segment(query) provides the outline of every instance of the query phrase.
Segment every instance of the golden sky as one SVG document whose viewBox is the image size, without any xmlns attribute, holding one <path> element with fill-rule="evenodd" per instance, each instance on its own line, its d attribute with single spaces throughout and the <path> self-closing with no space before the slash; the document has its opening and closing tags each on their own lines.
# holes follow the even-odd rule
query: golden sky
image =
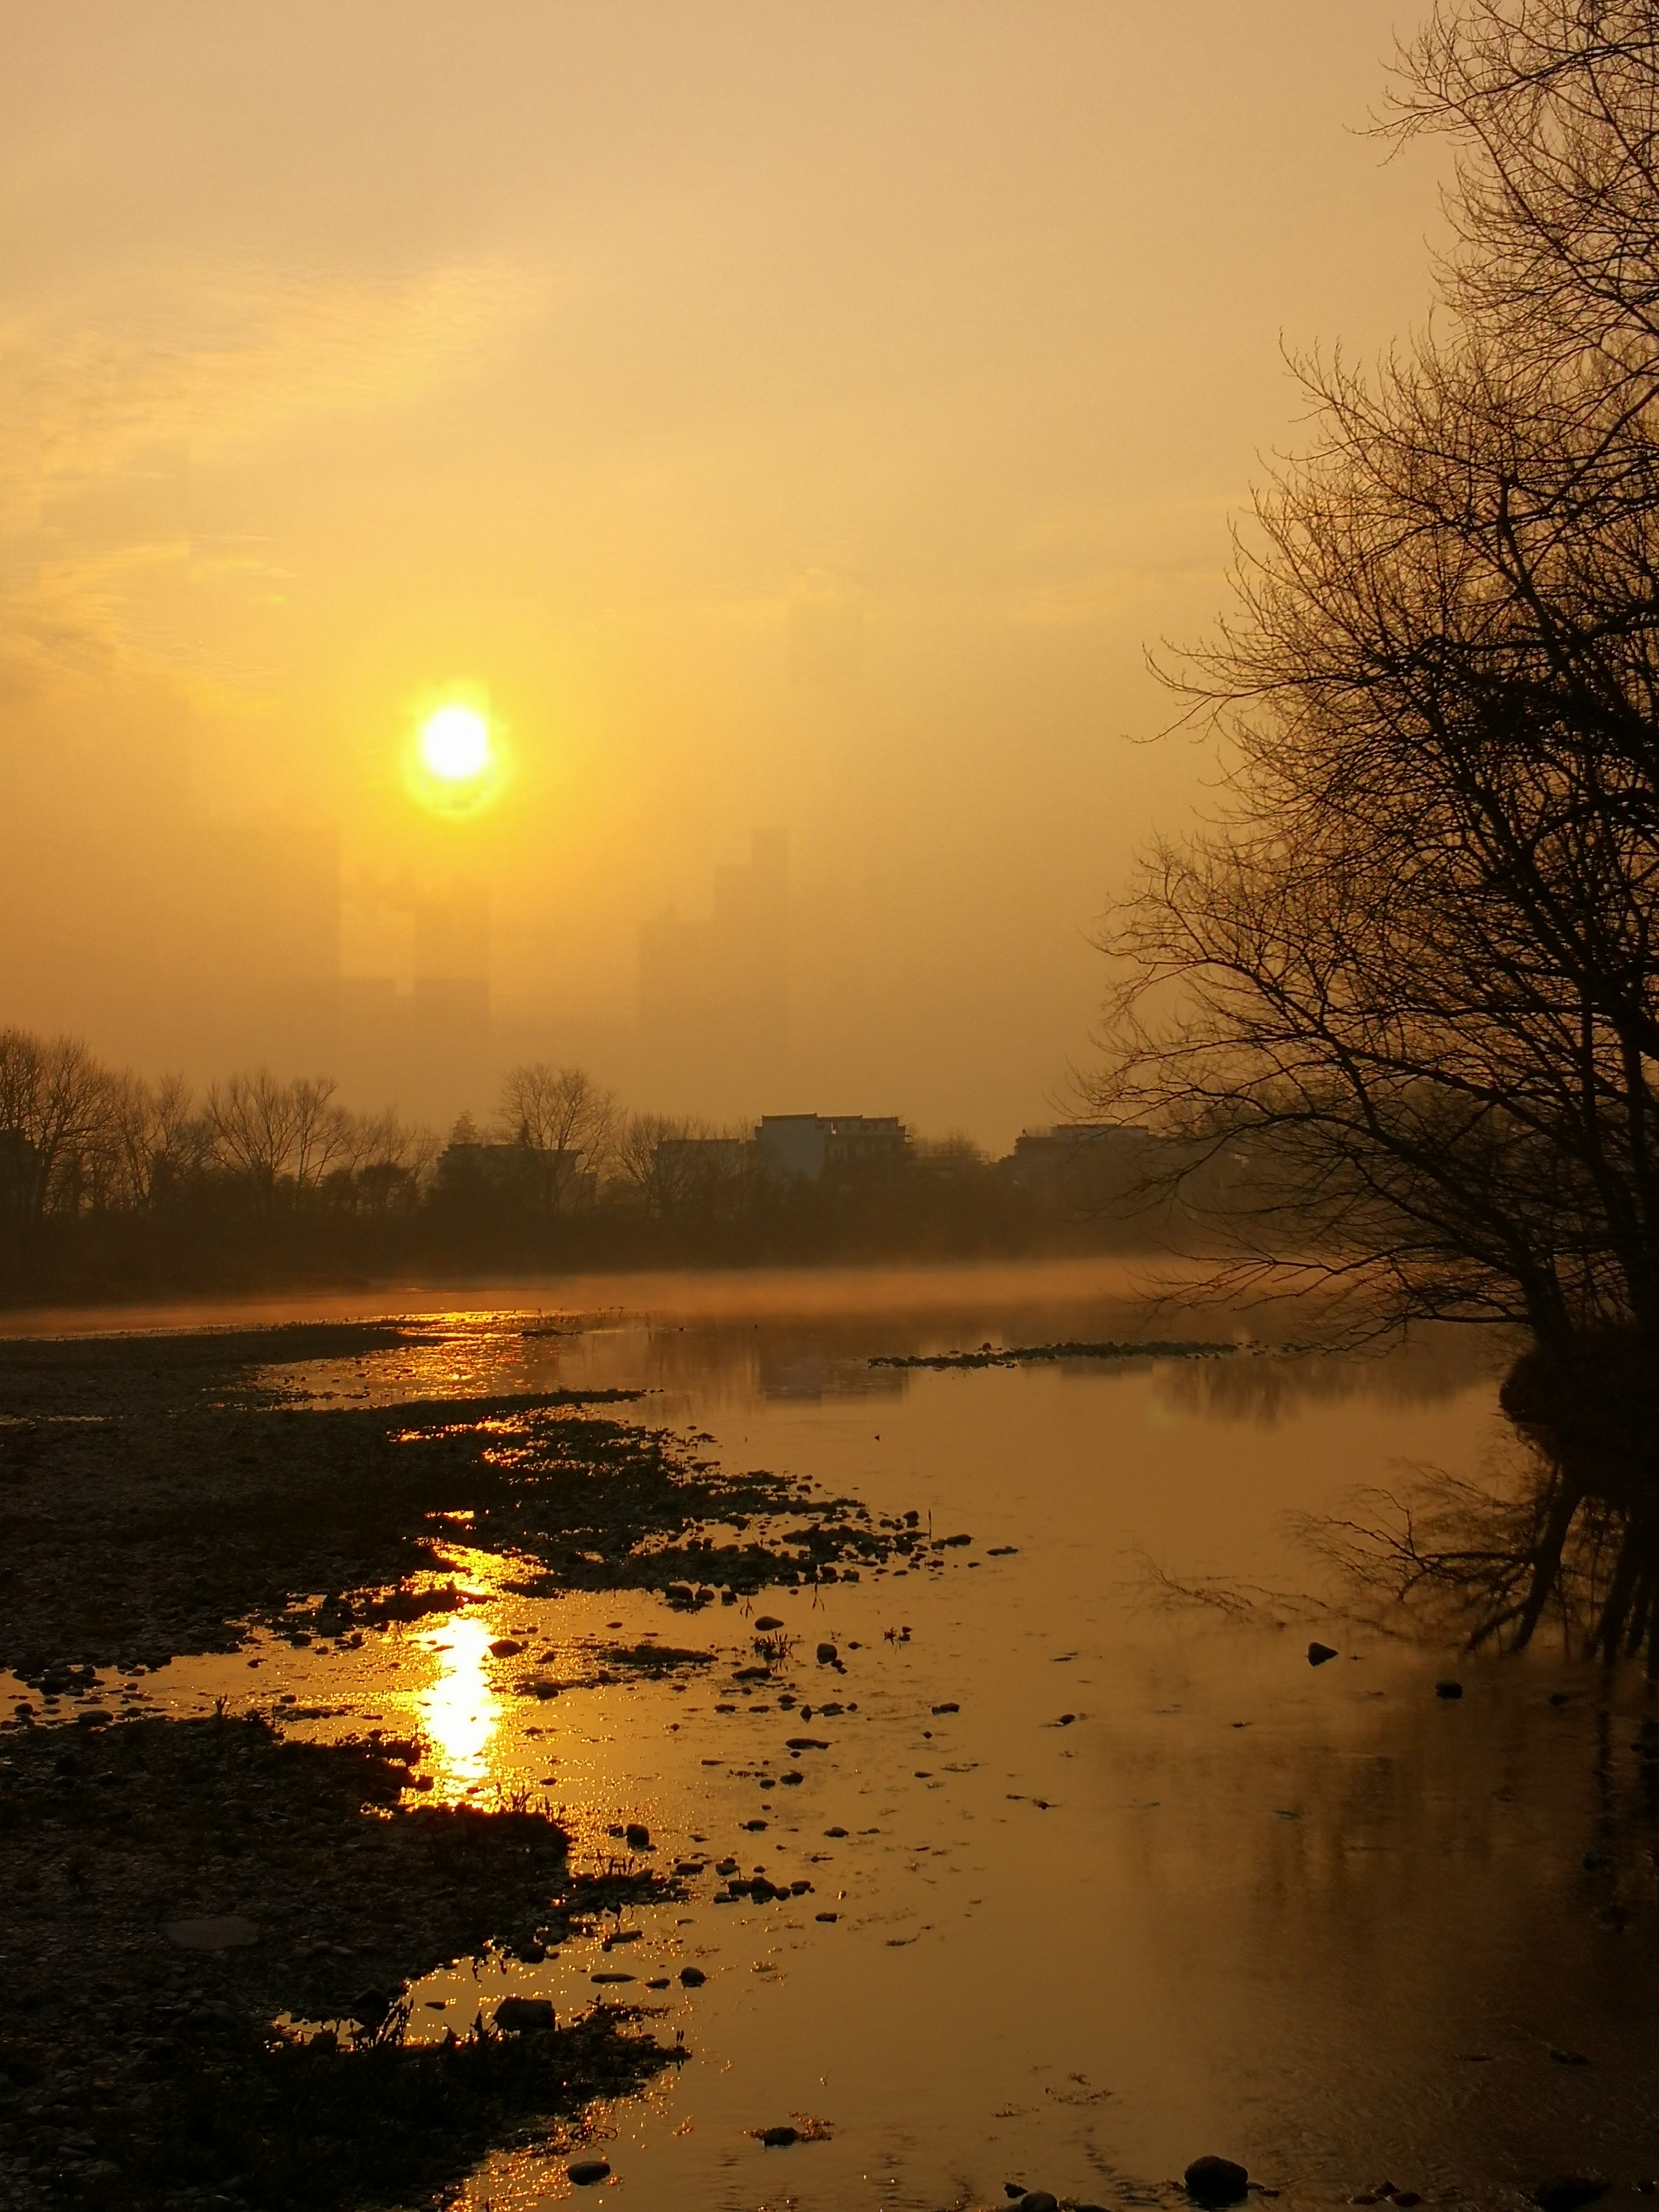
<svg viewBox="0 0 1659 2212">
<path fill-rule="evenodd" d="M 6 304 L 0 326 L 0 903 L 11 946 L 0 1018 L 78 1029 L 112 1056 L 209 1073 L 216 1033 L 179 1016 L 181 950 L 213 927 L 223 831 L 260 820 L 337 826 L 347 887 L 391 874 L 486 888 L 499 1050 L 586 1059 L 643 1107 L 895 1111 L 1000 1144 L 1053 1110 L 1101 986 L 1086 933 L 1142 836 L 1201 802 L 1203 757 L 1186 740 L 1146 747 L 1168 709 L 1143 666 L 1147 645 L 1198 633 L 1223 601 L 1229 532 L 1262 453 L 1294 442 L 1298 402 L 1280 348 L 1322 341 L 1373 354 L 1423 320 L 1437 216 L 1432 154 L 1388 152 L 1363 134 L 1402 14 L 1370 0 L 80 0 L 10 10 L 0 94 Z M 667 906 L 706 913 L 713 871 L 774 827 L 790 834 L 793 1029 L 759 1096 L 723 1064 L 653 1066 L 635 1034 L 639 926 Z M 401 764 L 416 708 L 460 686 L 489 705 L 513 769 L 493 806 L 436 823 L 411 799 Z M 347 929 L 346 966 L 379 958 Z"/>
</svg>

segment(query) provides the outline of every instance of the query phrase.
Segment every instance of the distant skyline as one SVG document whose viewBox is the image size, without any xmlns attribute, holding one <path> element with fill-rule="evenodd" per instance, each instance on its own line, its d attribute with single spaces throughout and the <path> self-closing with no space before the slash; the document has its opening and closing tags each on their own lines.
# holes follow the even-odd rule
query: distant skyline
<svg viewBox="0 0 1659 2212">
<path fill-rule="evenodd" d="M 301 990 L 317 950 L 278 931 L 236 971 L 256 885 L 237 863 L 259 824 L 337 842 L 343 884 L 488 898 L 488 992 L 501 1037 L 627 1085 L 637 1105 L 896 1113 L 1006 1149 L 1020 1127 L 1054 1120 L 1104 981 L 1088 935 L 1141 838 L 1202 805 L 1206 754 L 1185 740 L 1143 745 L 1170 717 L 1143 649 L 1201 633 L 1224 603 L 1229 532 L 1266 453 L 1294 443 L 1299 403 L 1280 345 L 1375 353 L 1425 317 L 1438 219 L 1434 149 L 1387 150 L 1362 134 L 1404 15 L 1364 0 L 1143 10 L 1095 0 L 820 0 L 781 10 L 756 0 L 475 0 L 466 9 L 417 0 L 90 0 L 14 14 L 0 94 L 0 218 L 10 281 L 0 378 L 0 1020 L 82 1030 L 99 1054 L 157 1070 L 201 975 L 248 1007 L 277 972 Z M 666 909 L 707 917 L 716 871 L 745 866 L 757 828 L 788 839 L 792 940 L 788 1094 L 739 1095 L 730 1042 L 687 1031 L 667 1072 L 639 1052 L 640 933 Z M 423 811 L 401 769 L 414 714 L 447 686 L 485 702 L 512 765 L 492 805 L 465 821 Z M 368 1024 L 353 1042 L 352 1090 L 394 1098 L 400 1063 Z"/>
</svg>

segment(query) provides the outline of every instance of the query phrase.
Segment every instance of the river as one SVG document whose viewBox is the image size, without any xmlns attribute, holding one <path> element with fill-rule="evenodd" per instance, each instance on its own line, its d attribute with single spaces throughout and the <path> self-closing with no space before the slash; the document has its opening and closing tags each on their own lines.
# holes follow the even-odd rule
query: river
<svg viewBox="0 0 1659 2212">
<path fill-rule="evenodd" d="M 642 2002 L 693 2056 L 648 2094 L 594 2117 L 618 2202 L 695 2212 L 993 2205 L 1015 2183 L 1088 2203 L 1154 2202 L 1194 2155 L 1221 2152 L 1294 2201 L 1346 2201 L 1385 2181 L 1431 2200 L 1503 2203 L 1548 2173 L 1600 2169 L 1626 2187 L 1659 2167 L 1653 1890 L 1659 1783 L 1641 1684 L 1604 1680 L 1550 1650 L 1473 1660 L 1340 1610 L 1298 1522 L 1427 1468 L 1501 1476 L 1507 1451 L 1492 1358 L 1456 1343 L 1370 1358 L 1251 1351 L 1214 1359 L 1074 1360 L 939 1371 L 870 1364 L 872 1356 L 1125 1333 L 1124 1285 L 1007 1270 L 767 1280 L 732 1277 L 270 1303 L 234 1318 L 419 1310 L 448 1316 L 433 1346 L 319 1368 L 301 1379 L 322 1401 L 604 1382 L 646 1388 L 639 1419 L 702 1431 L 722 1462 L 789 1469 L 946 1540 L 932 1565 L 677 1616 L 654 1595 L 514 1596 L 505 1563 L 453 1541 L 453 1568 L 476 1601 L 334 1651 L 263 1638 L 234 1657 L 179 1657 L 145 1684 L 153 1710 L 258 1705 L 321 1737 L 376 1725 L 422 1735 L 431 1789 L 486 1803 L 519 1789 L 550 1802 L 596 1864 L 627 1822 L 649 1828 L 657 1863 L 705 1863 L 684 1904 L 640 1914 L 623 1944 L 578 1937 L 538 1964 L 461 1961 L 416 1990 L 415 2033 L 464 2026 L 509 1989 L 556 2002 Z M 568 1690 L 550 1703 L 516 1696 L 488 1647 L 504 1638 L 580 1656 L 648 1638 L 714 1654 L 712 1665 Z M 472 2178 L 466 2202 L 518 2212 L 569 2196 L 562 2160 L 503 2152 Z M 716 1861 L 807 1888 L 768 1902 L 713 1903 Z M 737 1681 L 769 1615 L 793 1648 L 768 1680 Z M 1249 1322 L 1186 1314 L 1149 1332 L 1232 1339 Z M 805 2139 L 767 2148 L 756 2131 L 787 2124 Z M 1167 1579 L 1219 1603 L 1172 1600 Z M 1312 1636 L 1339 1656 L 1310 1666 Z"/>
</svg>

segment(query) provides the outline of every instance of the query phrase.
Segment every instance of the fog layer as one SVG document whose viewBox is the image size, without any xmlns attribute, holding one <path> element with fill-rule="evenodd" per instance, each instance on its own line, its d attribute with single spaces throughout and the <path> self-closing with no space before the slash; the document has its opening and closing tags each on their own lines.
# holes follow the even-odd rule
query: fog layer
<svg viewBox="0 0 1659 2212">
<path fill-rule="evenodd" d="M 1087 933 L 1139 836 L 1201 801 L 1201 753 L 1138 744 L 1168 718 L 1142 649 L 1201 628 L 1222 599 L 1228 527 L 1262 451 L 1293 438 L 1297 402 L 1280 340 L 1376 347 L 1424 312 L 1431 158 L 1364 138 L 1397 15 L 1377 1 L 1123 5 L 618 1 L 88 5 L 15 15 L 0 94 L 8 308 L 0 367 L 0 921 L 7 951 L 0 1020 L 80 1031 L 102 1056 L 204 1078 L 247 1063 L 339 1074 L 355 1101 L 435 1117 L 489 1106 L 499 1067 L 530 1056 L 583 1061 L 641 1106 L 725 1117 L 785 1111 L 898 1113 L 1000 1145 L 1049 1119 L 1101 988 Z M 422 707 L 462 692 L 488 707 L 503 769 L 492 805 L 440 818 L 411 795 L 404 757 Z"/>
</svg>

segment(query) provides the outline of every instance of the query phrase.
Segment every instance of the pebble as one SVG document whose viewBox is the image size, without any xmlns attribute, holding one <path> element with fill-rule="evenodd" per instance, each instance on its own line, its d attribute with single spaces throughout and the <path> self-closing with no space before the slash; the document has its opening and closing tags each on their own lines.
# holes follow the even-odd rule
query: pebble
<svg viewBox="0 0 1659 2212">
<path fill-rule="evenodd" d="M 798 2130 L 792 2125 L 786 2124 L 764 2129 L 758 2131 L 758 2139 L 764 2147 L 787 2147 L 801 2140 Z"/>
<path fill-rule="evenodd" d="M 575 2186 L 594 2185 L 608 2178 L 611 2171 L 609 2162 L 602 2159 L 574 2162 L 566 2167 L 567 2179 Z"/>
<path fill-rule="evenodd" d="M 556 2026 L 555 2008 L 550 2000 L 509 1995 L 498 2003 L 495 2014 L 495 2027 L 504 2033 L 551 2033 Z"/>
<path fill-rule="evenodd" d="M 1434 1686 L 1436 1698 L 1447 1701 L 1460 1699 L 1463 1694 L 1463 1687 L 1461 1682 L 1452 1680 L 1443 1680 L 1436 1682 Z"/>
<path fill-rule="evenodd" d="M 768 1614 L 761 1617 L 755 1623 L 756 1629 L 759 1632 L 769 1632 L 782 1628 L 786 1624 L 778 1617 Z"/>
<path fill-rule="evenodd" d="M 816 1656 L 818 1663 L 825 1665 L 834 1664 L 838 1657 L 837 1647 L 832 1643 L 823 1642 L 817 1644 Z"/>
<path fill-rule="evenodd" d="M 1339 1655 L 1335 1649 L 1322 1642 L 1316 1640 L 1310 1643 L 1307 1649 L 1308 1663 L 1313 1667 L 1317 1667 L 1336 1658 Z"/>
<path fill-rule="evenodd" d="M 702 1987 L 708 1978 L 704 1971 L 694 1966 L 686 1966 L 680 1970 L 678 1978 L 682 1985 L 687 1988 Z"/>
<path fill-rule="evenodd" d="M 1249 2183 L 1247 2169 L 1237 2162 L 1212 2154 L 1206 2154 L 1188 2164 L 1183 2175 L 1183 2184 L 1188 2194 L 1200 2204 L 1215 2209 L 1237 2203 L 1245 2196 Z"/>
<path fill-rule="evenodd" d="M 642 1850 L 653 1848 L 649 1828 L 641 1824 L 627 1824 L 624 1832 L 625 1840 L 630 1848 L 636 1850 Z"/>
</svg>

